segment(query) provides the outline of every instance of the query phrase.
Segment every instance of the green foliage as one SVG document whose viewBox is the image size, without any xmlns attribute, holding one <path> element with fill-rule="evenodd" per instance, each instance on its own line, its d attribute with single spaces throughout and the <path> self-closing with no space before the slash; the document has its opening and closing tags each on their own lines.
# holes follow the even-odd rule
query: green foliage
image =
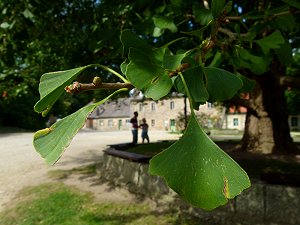
<svg viewBox="0 0 300 225">
<path fill-rule="evenodd" d="M 115 94 L 121 91 L 128 90 L 126 89 L 119 89 L 119 90 L 110 95 L 104 99 L 100 101 L 93 104 L 88 105 L 80 109 L 76 112 L 60 120 L 53 124 L 50 128 L 46 128 L 35 133 L 33 141 L 33 144 L 37 152 L 41 154 L 41 156 L 45 159 L 47 163 L 53 165 L 61 156 L 66 148 L 70 143 L 73 138 L 77 133 L 83 126 L 85 122 L 88 115 L 98 106 L 102 104 L 109 99 Z M 73 73 L 75 74 L 79 71 L 73 69 Z M 53 98 L 53 101 L 57 100 Z M 49 104 L 53 104 L 52 102 Z M 40 99 L 43 100 L 43 98 Z"/>
<path fill-rule="evenodd" d="M 193 106 L 196 109 L 198 109 L 199 105 L 207 101 L 209 97 L 209 94 L 206 88 L 204 81 L 204 74 L 202 68 L 203 67 L 195 67 L 193 68 L 187 69 L 187 70 L 183 72 L 183 76 L 189 88 L 189 92 L 191 93 L 191 97 Z M 177 77 L 175 80 L 174 84 L 177 90 L 182 93 L 186 95 L 187 95 L 184 85 L 181 78 Z"/>
<path fill-rule="evenodd" d="M 211 3 L 211 8 L 212 14 L 214 18 L 218 18 L 223 11 L 223 8 L 225 4 L 225 0 L 212 0 Z"/>
<path fill-rule="evenodd" d="M 62 94 L 64 92 L 64 88 L 74 80 L 80 72 L 86 68 L 87 67 L 82 67 L 84 68 L 78 68 L 65 71 L 55 72 L 51 73 L 47 73 L 42 76 L 40 82 L 39 90 L 41 98 L 36 104 L 34 108 L 36 112 L 42 113 L 44 117 L 50 110 L 53 105 Z"/>
<path fill-rule="evenodd" d="M 209 95 L 209 99 L 208 99 L 210 102 L 221 101 L 227 100 L 232 98 L 242 86 L 243 84 L 241 80 L 234 74 L 229 72 L 222 69 L 211 67 L 206 67 L 208 68 L 204 68 L 204 74 L 206 75 L 207 83 L 207 88 Z"/>
<path fill-rule="evenodd" d="M 210 140 L 200 126 L 193 112 L 187 128 L 182 138 L 167 149 L 160 153 L 150 160 L 150 174 L 157 175 L 164 177 L 168 185 L 186 200 L 194 205 L 207 210 L 210 210 L 224 204 L 250 186 L 250 181 L 247 175 L 243 169 L 214 143 Z"/>
<path fill-rule="evenodd" d="M 285 41 L 281 34 L 279 30 L 277 30 L 270 34 L 270 35 L 259 40 L 254 41 L 261 47 L 261 48 L 264 54 L 267 55 L 271 49 L 276 49 L 280 48 L 282 44 L 284 44 Z"/>
<path fill-rule="evenodd" d="M 110 67 L 121 64 L 120 69 L 126 78 L 108 67 L 100 66 L 104 69 L 117 76 L 114 81 L 122 81 L 142 90 L 147 97 L 157 100 L 165 96 L 175 89 L 188 96 L 192 109 L 198 109 L 199 105 L 207 101 L 215 102 L 229 100 L 240 92 L 251 90 L 255 83 L 252 79 L 259 79 L 257 75 L 263 75 L 269 71 L 274 59 L 278 58 L 285 65 L 289 65 L 284 56 L 291 56 L 292 48 L 289 44 L 291 31 L 295 28 L 296 21 L 291 15 L 290 7 L 298 8 L 298 4 L 285 1 L 272 5 L 263 12 L 253 7 L 254 3 L 246 1 L 210 1 L 210 5 L 204 5 L 190 1 L 172 1 L 167 6 L 162 2 L 149 0 L 128 4 L 121 1 L 112 2 L 102 1 L 98 3 L 101 7 L 92 7 L 87 3 L 86 9 L 90 9 L 96 18 L 100 12 L 100 19 L 90 26 L 90 22 L 86 23 L 90 29 L 65 34 L 77 36 L 88 34 L 90 46 L 84 46 L 79 50 L 90 49 L 83 56 L 98 54 Z M 169 148 L 151 160 L 150 172 L 164 177 L 168 184 L 185 199 L 195 205 L 207 209 L 212 209 L 226 203 L 228 199 L 233 198 L 250 185 L 249 179 L 244 171 L 226 154 L 213 143 L 205 134 L 192 113 L 188 128 L 181 139 Z M 76 133 L 84 123 L 87 116 L 94 108 L 114 95 L 113 94 L 98 102 L 87 106 L 57 122 L 50 128 L 35 134 L 34 143 L 36 149 L 51 165 L 57 161 Z M 70 84 L 78 75 L 85 76 L 84 70 L 95 66 L 95 64 L 75 69 L 42 75 L 40 87 L 40 99 L 35 106 L 35 111 L 46 114 L 62 94 L 64 87 Z M 31 10 L 23 13 L 26 19 L 33 20 L 36 14 Z M 9 29 L 10 21 L 5 22 L 2 29 Z M 116 40 L 120 33 L 122 48 Z M 35 47 L 44 44 L 39 42 L 32 42 Z M 74 64 L 78 64 L 80 57 L 75 57 Z M 263 7 L 256 1 L 258 7 Z M 120 58 L 122 53 L 123 64 Z M 120 28 L 117 32 L 115 26 Z M 82 39 L 88 39 L 84 35 Z"/>
</svg>

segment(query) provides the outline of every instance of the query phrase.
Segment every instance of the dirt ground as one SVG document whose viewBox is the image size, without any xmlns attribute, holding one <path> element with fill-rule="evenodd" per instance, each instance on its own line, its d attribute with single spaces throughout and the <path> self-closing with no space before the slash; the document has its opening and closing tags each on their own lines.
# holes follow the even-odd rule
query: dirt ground
<svg viewBox="0 0 300 225">
<path fill-rule="evenodd" d="M 34 186 L 48 182 L 57 182 L 57 180 L 50 178 L 48 174 L 49 171 L 62 169 L 67 170 L 85 165 L 93 164 L 98 161 L 107 145 L 119 143 L 131 142 L 131 135 L 130 131 L 111 132 L 100 132 L 85 130 L 81 130 L 75 137 L 60 160 L 52 167 L 46 165 L 44 161 L 34 149 L 32 143 L 33 133 L 29 132 L 0 134 L 0 152 L 1 156 L 0 161 L 0 211 L 14 203 L 17 199 L 17 193 L 22 189 L 28 186 Z M 84 177 L 80 175 L 72 175 L 66 179 L 58 181 L 70 185 L 74 186 L 82 190 L 92 192 L 96 199 L 106 201 L 135 201 L 135 197 L 125 190 L 117 189 L 112 190 L 104 184 L 97 184 L 96 177 Z M 179 135 L 170 134 L 166 132 L 156 131 L 152 131 L 148 133 L 152 141 L 174 139 L 178 139 Z"/>
</svg>

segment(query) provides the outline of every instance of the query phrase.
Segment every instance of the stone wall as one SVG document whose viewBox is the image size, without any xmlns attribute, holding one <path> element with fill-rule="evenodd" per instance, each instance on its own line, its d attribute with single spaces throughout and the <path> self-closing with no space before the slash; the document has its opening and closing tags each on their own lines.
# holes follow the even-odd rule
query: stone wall
<svg viewBox="0 0 300 225">
<path fill-rule="evenodd" d="M 154 201 L 160 206 L 165 206 L 171 208 L 175 211 L 192 215 L 200 224 L 211 225 L 219 224 L 217 225 L 293 225 L 300 224 L 300 192 L 300 188 L 266 184 L 259 181 L 252 181 L 252 187 L 247 190 L 224 206 L 218 208 L 212 211 L 205 211 L 191 206 L 183 201 L 176 193 L 169 189 L 160 177 L 154 176 L 148 174 L 148 164 L 132 162 L 128 160 L 105 154 L 102 159 L 97 165 L 97 172 L 101 181 L 106 182 L 113 186 L 124 187 L 141 198 L 149 198 Z"/>
</svg>

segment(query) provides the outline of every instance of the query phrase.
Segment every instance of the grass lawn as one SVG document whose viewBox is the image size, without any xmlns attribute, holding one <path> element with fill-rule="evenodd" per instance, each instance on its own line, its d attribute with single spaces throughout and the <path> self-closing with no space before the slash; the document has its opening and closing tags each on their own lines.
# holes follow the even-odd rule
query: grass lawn
<svg viewBox="0 0 300 225">
<path fill-rule="evenodd" d="M 19 198 L 21 195 L 21 200 L 12 208 L 0 213 L 0 225 L 34 225 L 38 224 L 49 225 L 91 225 L 95 224 L 112 225 L 126 224 L 131 225 L 175 224 L 197 224 L 190 218 L 185 218 L 171 211 L 163 212 L 152 209 L 148 204 L 136 203 L 132 204 L 103 202 L 99 203 L 94 202 L 91 194 L 82 192 L 77 189 L 67 186 L 61 183 L 50 183 L 25 189 L 19 193 Z"/>
</svg>

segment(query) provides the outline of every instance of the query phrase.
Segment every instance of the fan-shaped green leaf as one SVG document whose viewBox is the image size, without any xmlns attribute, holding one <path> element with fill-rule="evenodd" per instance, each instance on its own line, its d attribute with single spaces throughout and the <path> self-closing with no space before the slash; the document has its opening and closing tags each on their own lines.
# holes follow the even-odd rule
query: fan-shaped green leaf
<svg viewBox="0 0 300 225">
<path fill-rule="evenodd" d="M 203 209 L 210 210 L 222 205 L 239 194 L 245 189 L 250 187 L 250 181 L 245 171 L 231 158 L 214 143 L 209 138 L 201 128 L 193 112 L 187 128 L 181 139 L 165 150 L 151 159 L 150 164 L 149 172 L 154 175 L 162 176 L 170 187 L 184 199 L 194 205 Z"/>
<path fill-rule="evenodd" d="M 44 116 L 47 114 L 53 105 L 61 95 L 64 91 L 64 88 L 72 82 L 77 76 L 79 74 L 85 69 L 89 66 L 84 66 L 86 67 L 81 67 L 64 71 L 53 72 L 42 75 L 39 86 L 40 100 L 35 104 L 34 109 L 36 112 L 40 113 Z"/>
<path fill-rule="evenodd" d="M 290 43 L 286 40 L 285 42 L 279 49 L 275 49 L 275 51 L 280 61 L 283 65 L 289 65 L 293 62 L 292 47 Z"/>
<path fill-rule="evenodd" d="M 268 66 L 270 62 L 270 58 L 266 57 L 262 57 L 251 54 L 250 52 L 243 48 L 237 48 L 239 54 L 239 58 L 234 62 L 238 67 L 242 67 L 246 68 L 250 70 L 254 73 L 259 75 L 264 73 L 268 70 Z"/>
<path fill-rule="evenodd" d="M 284 2 L 293 7 L 300 9 L 300 2 L 297 0 L 281 0 Z"/>
<path fill-rule="evenodd" d="M 35 135 L 33 144 L 37 152 L 40 153 L 43 158 L 45 158 L 48 164 L 54 164 L 61 156 L 67 147 L 70 143 L 72 139 L 80 129 L 81 129 L 85 122 L 86 118 L 90 112 L 92 112 L 96 105 L 92 104 L 87 106 L 68 116 L 57 122 L 50 127 L 45 135 Z"/>
<path fill-rule="evenodd" d="M 160 63 L 163 63 L 139 50 L 134 48 L 130 48 L 129 56 L 130 62 L 126 69 L 126 75 L 130 82 L 136 87 L 142 90 L 144 90 L 146 95 L 154 99 L 158 99 L 166 95 L 171 90 L 172 84 L 170 77 L 167 76 L 167 73 Z"/>
<path fill-rule="evenodd" d="M 123 53 L 124 55 L 128 54 L 130 48 L 143 49 L 144 53 L 153 51 L 152 50 L 152 47 L 145 41 L 140 38 L 134 33 L 130 30 L 127 29 L 127 30 L 122 31 L 120 38 L 121 42 L 123 45 Z"/>
<path fill-rule="evenodd" d="M 163 62 L 163 67 L 168 70 L 172 70 L 174 71 L 179 68 L 180 64 L 181 66 L 181 61 L 186 57 L 186 53 L 182 54 L 172 55 L 167 55 L 165 54 Z"/>
<path fill-rule="evenodd" d="M 197 3 L 193 5 L 193 13 L 195 17 L 195 21 L 199 23 L 204 26 L 208 24 L 213 18 L 213 16 L 211 10 L 205 8 L 202 4 L 197 4 Z M 202 34 L 203 32 L 202 27 L 200 30 L 196 31 L 199 35 L 195 35 L 199 37 L 201 33 L 201 40 L 202 38 Z M 204 28 L 206 28 L 205 26 Z"/>
<path fill-rule="evenodd" d="M 214 58 L 210 64 L 209 67 L 218 67 L 224 60 L 224 58 L 221 52 L 218 51 L 214 56 Z"/>
<path fill-rule="evenodd" d="M 165 72 L 163 68 L 154 61 L 153 60 L 149 55 L 137 49 L 133 48 L 131 48 L 129 54 L 130 63 L 128 65 L 126 69 L 126 75 L 130 82 L 135 86 L 140 89 L 144 89 L 151 84 L 152 81 L 158 77 L 160 77 Z"/>
<path fill-rule="evenodd" d="M 61 156 L 65 150 L 69 145 L 71 141 L 76 134 L 83 126 L 85 122 L 88 115 L 98 106 L 106 101 L 115 94 L 121 91 L 128 90 L 126 89 L 119 89 L 119 90 L 110 95 L 106 98 L 96 103 L 88 105 L 84 107 L 72 114 L 60 120 L 55 123 L 49 128 L 44 129 L 36 132 L 33 140 L 33 144 L 37 152 L 45 159 L 48 164 L 54 164 Z"/>
<path fill-rule="evenodd" d="M 212 0 L 211 5 L 211 9 L 213 17 L 216 18 L 221 14 L 224 8 L 225 2 L 225 0 Z"/>
<path fill-rule="evenodd" d="M 166 96 L 169 92 L 172 86 L 173 85 L 171 80 L 167 73 L 165 73 L 155 79 L 151 82 L 151 86 L 150 84 L 145 91 L 145 95 L 146 97 L 150 97 L 154 100 L 158 100 L 159 99 L 163 96 Z"/>
<path fill-rule="evenodd" d="M 203 69 L 206 76 L 207 84 L 206 83 L 208 94 L 209 92 L 209 100 L 210 102 L 227 100 L 228 99 L 232 98 L 238 91 L 242 86 L 243 84 L 240 78 L 239 78 L 234 74 L 229 72 L 222 69 L 211 67 L 207 67 Z"/>
<path fill-rule="evenodd" d="M 203 103 L 207 101 L 209 97 L 209 95 L 205 86 L 204 81 L 204 75 L 201 67 L 194 67 L 184 71 L 183 74 L 184 79 L 187 85 L 192 98 L 193 102 L 198 103 Z M 184 94 L 187 95 L 184 86 L 180 77 L 177 77 L 174 83 L 175 87 L 179 92 Z M 193 103 L 193 107 L 196 109 L 195 107 L 199 105 L 199 104 L 194 105 Z"/>
<path fill-rule="evenodd" d="M 177 28 L 172 19 L 168 17 L 164 16 L 157 15 L 153 17 L 153 21 L 156 27 L 160 28 L 161 29 L 167 29 L 174 33 L 175 32 L 177 32 Z"/>
<path fill-rule="evenodd" d="M 284 44 L 285 41 L 279 30 L 276 30 L 271 34 L 266 37 L 259 40 L 253 41 L 255 42 L 260 46 L 262 50 L 265 55 L 268 54 L 271 49 L 276 49 L 280 48 L 281 45 Z"/>
<path fill-rule="evenodd" d="M 243 83 L 243 86 L 240 90 L 239 88 L 239 92 L 243 93 L 250 92 L 254 87 L 256 83 L 256 81 L 248 78 L 243 75 L 242 75 L 238 73 L 237 72 L 237 76 L 241 79 Z"/>
</svg>

